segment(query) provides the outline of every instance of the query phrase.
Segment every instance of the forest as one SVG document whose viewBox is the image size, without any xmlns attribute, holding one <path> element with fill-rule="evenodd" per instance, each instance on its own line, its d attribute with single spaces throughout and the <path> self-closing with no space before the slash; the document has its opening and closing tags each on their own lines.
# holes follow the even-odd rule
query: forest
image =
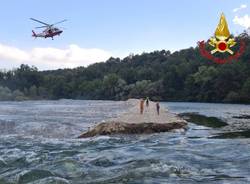
<svg viewBox="0 0 250 184">
<path fill-rule="evenodd" d="M 130 55 L 124 59 L 116 58 L 111 58 L 104 62 L 93 64 L 87 67 L 79 67 L 72 69 L 62 69 L 47 71 L 40 71 L 34 66 L 30 66 L 23 64 L 19 67 L 8 71 L 4 70 L 0 70 L 0 100 L 39 100 L 46 99 L 50 100 L 61 99 L 80 99 L 103 100 L 125 100 L 129 98 L 141 98 L 148 97 L 153 100 L 168 101 L 212 102 L 229 103 L 250 103 L 250 38 L 245 32 L 236 38 L 243 39 L 246 44 L 245 52 L 237 61 L 233 61 L 225 64 L 218 64 L 201 56 L 198 47 L 185 49 L 171 53 L 167 50 L 156 51 L 149 53 L 143 53 L 139 55 Z"/>
</svg>

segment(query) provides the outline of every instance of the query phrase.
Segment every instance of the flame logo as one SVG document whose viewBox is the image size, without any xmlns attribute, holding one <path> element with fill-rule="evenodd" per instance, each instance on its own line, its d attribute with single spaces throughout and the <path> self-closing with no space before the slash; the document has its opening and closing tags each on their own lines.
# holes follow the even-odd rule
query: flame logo
<svg viewBox="0 0 250 184">
<path fill-rule="evenodd" d="M 200 48 L 200 52 L 203 56 L 216 62 L 221 64 L 225 63 L 230 60 L 236 59 L 240 57 L 242 55 L 245 48 L 245 44 L 242 40 L 241 42 L 239 51 L 234 54 L 233 50 L 230 49 L 235 46 L 237 42 L 235 40 L 230 34 L 230 33 L 226 19 L 224 14 L 222 12 L 220 19 L 220 20 L 213 37 L 210 38 L 208 44 L 214 48 L 214 49 L 209 52 L 211 53 L 208 53 L 205 49 L 205 41 L 198 42 L 199 48 Z M 233 56 L 231 56 L 227 58 L 222 59 L 212 56 L 214 54 L 218 52 L 221 53 L 228 53 Z"/>
</svg>

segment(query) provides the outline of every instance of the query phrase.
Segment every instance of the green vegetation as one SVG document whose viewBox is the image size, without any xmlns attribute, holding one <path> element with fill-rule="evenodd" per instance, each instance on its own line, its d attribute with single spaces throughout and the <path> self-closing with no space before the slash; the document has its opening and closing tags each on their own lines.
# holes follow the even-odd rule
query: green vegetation
<svg viewBox="0 0 250 184">
<path fill-rule="evenodd" d="M 79 99 L 95 99 L 122 100 L 130 98 L 136 98 L 149 96 L 153 100 L 176 101 L 213 102 L 244 103 L 250 103 L 250 38 L 245 34 L 240 35 L 245 41 L 247 46 L 243 56 L 237 61 L 221 65 L 215 63 L 201 56 L 198 48 L 191 48 L 172 53 L 164 50 L 150 53 L 144 53 L 140 55 L 132 55 L 123 59 L 115 58 L 111 58 L 105 62 L 93 64 L 87 67 L 80 67 L 73 69 L 62 69 L 50 71 L 38 71 L 37 68 L 23 65 L 16 69 L 9 71 L 0 71 L 0 100 L 46 99 L 58 99 L 62 98 Z"/>
</svg>

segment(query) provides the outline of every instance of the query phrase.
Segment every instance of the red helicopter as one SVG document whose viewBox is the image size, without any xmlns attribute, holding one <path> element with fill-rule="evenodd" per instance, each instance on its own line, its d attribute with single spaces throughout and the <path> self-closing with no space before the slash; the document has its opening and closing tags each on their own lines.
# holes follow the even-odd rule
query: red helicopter
<svg viewBox="0 0 250 184">
<path fill-rule="evenodd" d="M 63 31 L 56 27 L 53 26 L 64 22 L 68 20 L 63 20 L 55 23 L 53 24 L 48 24 L 39 20 L 33 18 L 29 18 L 32 20 L 40 23 L 44 25 L 45 26 L 35 27 L 38 28 L 45 28 L 45 30 L 40 33 L 35 33 L 34 29 L 33 31 L 32 29 L 32 37 L 36 37 L 35 38 L 39 37 L 43 38 L 47 38 L 51 37 L 53 41 L 54 38 L 53 37 L 57 35 L 60 36 L 60 35 Z"/>
</svg>

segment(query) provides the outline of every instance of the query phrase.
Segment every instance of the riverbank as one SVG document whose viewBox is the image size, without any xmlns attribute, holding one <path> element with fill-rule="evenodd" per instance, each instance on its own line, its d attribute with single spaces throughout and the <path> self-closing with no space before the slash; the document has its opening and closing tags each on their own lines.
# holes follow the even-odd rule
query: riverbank
<svg viewBox="0 0 250 184">
<path fill-rule="evenodd" d="M 159 114 L 158 116 L 156 109 L 156 103 L 151 101 L 150 100 L 148 108 L 144 103 L 144 113 L 140 115 L 139 106 L 140 101 L 136 99 L 131 99 L 127 101 L 132 107 L 125 113 L 116 118 L 112 118 L 100 123 L 89 130 L 80 135 L 78 138 L 84 138 L 96 136 L 101 135 L 124 134 L 146 134 L 163 132 L 172 131 L 170 130 L 185 128 L 187 124 L 185 120 L 181 118 L 177 115 L 168 111 L 168 110 L 161 106 Z"/>
</svg>

